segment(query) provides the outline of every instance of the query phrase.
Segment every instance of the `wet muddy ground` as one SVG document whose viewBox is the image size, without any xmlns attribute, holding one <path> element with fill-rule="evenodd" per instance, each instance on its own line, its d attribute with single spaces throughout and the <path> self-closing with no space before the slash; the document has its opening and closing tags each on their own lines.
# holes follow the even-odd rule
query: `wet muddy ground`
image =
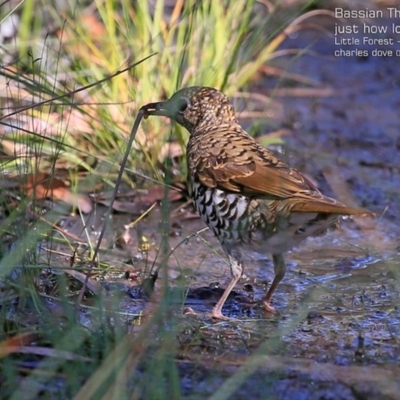
<svg viewBox="0 0 400 400">
<path fill-rule="evenodd" d="M 228 266 L 217 241 L 208 230 L 184 240 L 205 226 L 199 219 L 185 219 L 191 207 L 179 209 L 180 205 L 175 203 L 171 207 L 178 210 L 171 219 L 168 231 L 168 247 L 174 250 L 168 261 L 168 281 L 172 314 L 176 317 L 179 357 L 176 361 L 183 393 L 190 399 L 233 393 L 228 398 L 333 399 L 400 399 L 400 234 L 400 137 L 399 133 L 400 81 L 399 57 L 334 57 L 334 40 L 326 32 L 304 31 L 284 43 L 287 48 L 309 48 L 309 53 L 295 59 L 283 58 L 274 61 L 274 65 L 311 78 L 315 83 L 309 92 L 295 90 L 305 86 L 281 79 L 260 78 L 253 91 L 273 95 L 268 121 L 257 121 L 265 131 L 286 128 L 290 134 L 286 136 L 282 157 L 318 181 L 323 191 L 347 203 L 366 207 L 379 214 L 375 220 L 343 220 L 341 228 L 319 238 L 311 238 L 287 255 L 288 271 L 272 302 L 278 311 L 275 316 L 266 316 L 253 300 L 260 300 L 273 275 L 271 261 L 262 255 L 248 254 L 245 260 L 245 275 L 225 306 L 224 313 L 235 319 L 227 322 L 214 322 L 201 314 L 212 308 L 230 278 Z M 149 276 L 152 264 L 159 265 L 162 257 L 157 252 L 162 241 L 162 211 L 157 207 L 131 231 L 132 242 L 123 249 L 110 248 L 101 254 L 102 260 L 116 266 L 117 272 L 109 271 L 102 284 L 110 296 L 120 296 L 120 309 L 130 321 L 148 304 L 148 299 L 137 287 L 137 282 Z M 125 215 L 114 215 L 104 246 L 108 248 L 130 218 Z M 80 233 L 80 221 L 68 220 L 62 228 Z M 97 233 L 102 224 L 102 209 L 97 209 L 98 220 L 89 221 Z M 138 237 L 146 237 L 150 250 L 140 252 Z M 161 290 L 164 275 L 161 270 L 155 288 L 156 293 Z M 84 311 L 81 320 L 90 325 L 90 312 Z M 124 272 L 128 268 L 137 279 L 127 280 Z M 200 315 L 181 314 L 188 306 Z M 285 94 L 278 89 L 292 85 L 292 91 Z M 244 126 L 250 126 L 253 120 L 243 119 Z M 332 22 L 325 27 L 331 32 Z M 124 262 L 132 260 L 131 267 Z"/>
</svg>

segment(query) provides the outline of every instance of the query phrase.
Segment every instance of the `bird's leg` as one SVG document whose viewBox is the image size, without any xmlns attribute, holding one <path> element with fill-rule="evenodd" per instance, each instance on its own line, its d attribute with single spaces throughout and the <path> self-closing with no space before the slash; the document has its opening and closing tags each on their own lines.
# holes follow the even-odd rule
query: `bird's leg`
<svg viewBox="0 0 400 400">
<path fill-rule="evenodd" d="M 273 281 L 263 301 L 264 309 L 268 312 L 274 313 L 275 310 L 270 304 L 273 294 L 277 287 L 280 281 L 284 278 L 286 271 L 286 265 L 284 260 L 283 255 L 279 254 L 277 255 L 273 255 L 273 259 L 275 276 Z"/>
<path fill-rule="evenodd" d="M 243 272 L 241 256 L 240 252 L 237 250 L 235 251 L 229 251 L 228 255 L 232 277 L 232 278 L 219 300 L 212 310 L 211 313 L 211 317 L 215 319 L 230 319 L 222 314 L 222 308 L 229 295 L 241 277 Z"/>
</svg>

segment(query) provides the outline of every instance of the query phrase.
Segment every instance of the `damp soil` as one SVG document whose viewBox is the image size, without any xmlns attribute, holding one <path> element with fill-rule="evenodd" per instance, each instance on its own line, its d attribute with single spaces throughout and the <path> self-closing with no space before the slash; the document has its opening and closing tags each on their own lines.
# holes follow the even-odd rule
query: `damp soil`
<svg viewBox="0 0 400 400">
<path fill-rule="evenodd" d="M 281 398 L 285 399 L 400 399 L 400 196 L 400 137 L 399 133 L 400 79 L 399 59 L 395 57 L 334 57 L 335 46 L 332 36 L 313 30 L 300 32 L 283 45 L 288 48 L 309 49 L 299 57 L 274 60 L 275 66 L 310 78 L 314 82 L 307 91 L 282 92 L 273 88 L 304 88 L 304 85 L 282 78 L 261 77 L 253 87 L 254 92 L 273 95 L 267 120 L 256 121 L 265 130 L 286 129 L 289 133 L 280 149 L 281 157 L 316 180 L 324 192 L 346 202 L 365 207 L 377 213 L 378 217 L 372 220 L 344 219 L 340 227 L 319 238 L 310 238 L 300 246 L 287 254 L 288 273 L 274 296 L 275 315 L 265 315 L 258 303 L 274 275 L 271 260 L 265 255 L 247 254 L 245 260 L 245 275 L 229 298 L 223 311 L 231 321 L 213 322 L 206 314 L 214 305 L 230 278 L 229 268 L 217 241 L 208 230 L 195 234 L 205 227 L 201 221 L 191 217 L 191 207 L 174 203 L 166 235 L 162 235 L 164 214 L 161 208 L 156 208 L 130 231 L 130 243 L 120 248 L 113 247 L 116 232 L 122 232 L 129 218 L 125 215 L 114 215 L 103 246 L 102 261 L 117 266 L 102 278 L 102 288 L 111 296 L 119 296 L 120 310 L 130 319 L 148 306 L 152 295 L 138 285 L 158 266 L 163 266 L 155 283 L 153 301 L 168 281 L 169 311 L 173 316 L 178 342 L 177 366 L 183 394 L 191 399 L 203 398 L 224 389 L 233 391 L 229 399 Z M 103 213 L 100 207 L 89 222 L 94 239 L 103 224 Z M 63 228 L 80 233 L 80 220 L 64 220 Z M 162 242 L 174 250 L 167 262 L 163 263 Z M 90 312 L 81 315 L 82 323 L 90 325 Z M 250 127 L 255 121 L 243 118 L 243 125 Z M 227 381 L 232 375 L 236 377 L 228 386 Z M 142 237 L 149 249 L 143 250 Z M 332 32 L 329 22 L 325 28 Z M 243 369 L 247 361 L 251 367 Z"/>
</svg>

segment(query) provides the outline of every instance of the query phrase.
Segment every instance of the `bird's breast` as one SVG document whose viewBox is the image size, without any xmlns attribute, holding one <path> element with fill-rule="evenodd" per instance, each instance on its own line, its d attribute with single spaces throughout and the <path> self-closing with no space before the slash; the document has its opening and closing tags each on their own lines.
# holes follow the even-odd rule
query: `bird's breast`
<svg viewBox="0 0 400 400">
<path fill-rule="evenodd" d="M 197 182 L 193 182 L 189 185 L 192 198 L 194 202 L 196 210 L 204 221 L 219 239 L 220 241 L 231 240 L 244 240 L 250 236 L 250 223 L 251 217 L 249 210 L 251 206 L 252 200 L 245 196 L 225 192 L 218 189 L 209 188 Z"/>
</svg>

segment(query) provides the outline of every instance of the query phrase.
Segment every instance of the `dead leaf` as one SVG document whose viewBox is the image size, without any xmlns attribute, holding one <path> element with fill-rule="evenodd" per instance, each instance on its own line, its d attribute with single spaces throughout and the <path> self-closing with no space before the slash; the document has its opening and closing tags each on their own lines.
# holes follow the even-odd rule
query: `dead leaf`
<svg viewBox="0 0 400 400">
<path fill-rule="evenodd" d="M 153 204 L 161 202 L 165 197 L 166 188 L 165 185 L 155 185 L 147 190 L 137 190 L 129 192 L 133 198 L 125 201 L 119 200 L 115 200 L 113 204 L 113 210 L 130 214 L 141 214 Z M 168 189 L 167 199 L 171 202 L 175 202 L 184 199 L 184 190 L 185 184 L 178 182 Z M 110 198 L 105 198 L 100 195 L 96 197 L 95 201 L 99 204 L 109 206 L 111 201 Z M 118 198 L 126 198 L 128 194 L 124 193 L 118 196 Z"/>
<path fill-rule="evenodd" d="M 101 284 L 92 278 L 91 277 L 87 278 L 87 275 L 81 272 L 71 269 L 64 269 L 63 271 L 66 273 L 70 275 L 79 281 L 83 284 L 87 283 L 87 288 L 91 291 L 96 295 L 99 295 L 106 296 L 107 294 L 105 290 L 101 285 Z"/>
<path fill-rule="evenodd" d="M 158 159 L 160 163 L 162 163 L 167 159 L 173 159 L 177 158 L 182 157 L 184 153 L 183 150 L 182 146 L 177 142 L 172 142 L 170 143 L 165 143 L 162 147 L 158 155 Z"/>
<path fill-rule="evenodd" d="M 93 207 L 92 203 L 89 197 L 84 195 L 72 193 L 72 192 L 63 181 L 46 173 L 29 174 L 24 184 L 20 185 L 22 189 L 25 190 L 27 195 L 39 200 L 48 198 L 54 200 L 60 200 L 72 206 L 79 208 L 84 213 L 89 213 L 92 211 Z"/>
<path fill-rule="evenodd" d="M 21 333 L 6 339 L 0 343 L 0 359 L 7 356 L 12 353 L 18 352 L 21 347 L 27 345 L 33 341 L 37 338 L 37 334 L 33 333 L 25 332 L 26 333 Z"/>
<path fill-rule="evenodd" d="M 143 194 L 137 195 L 137 201 L 144 206 L 148 206 L 156 202 L 162 201 L 165 197 L 167 189 L 164 185 L 155 185 L 148 189 L 147 194 Z M 168 188 L 167 197 L 169 201 L 173 202 L 181 200 L 183 197 L 182 189 L 178 188 Z"/>
</svg>

